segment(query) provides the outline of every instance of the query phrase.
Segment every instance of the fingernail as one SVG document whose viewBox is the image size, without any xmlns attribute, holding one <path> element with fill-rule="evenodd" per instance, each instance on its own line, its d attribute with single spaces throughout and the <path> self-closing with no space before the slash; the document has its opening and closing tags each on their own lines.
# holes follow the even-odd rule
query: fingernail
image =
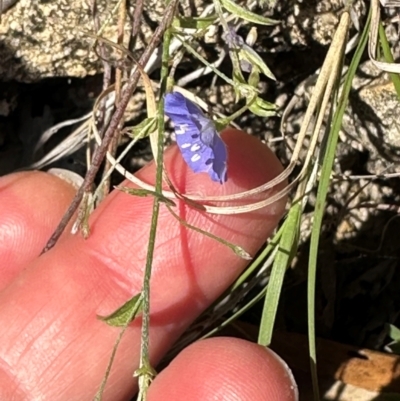
<svg viewBox="0 0 400 401">
<path fill-rule="evenodd" d="M 85 179 L 78 174 L 72 171 L 66 169 L 56 168 L 52 168 L 47 171 L 48 173 L 58 177 L 72 185 L 74 188 L 79 189 L 79 188 L 82 184 L 84 180 Z"/>
<path fill-rule="evenodd" d="M 285 361 L 276 353 L 270 348 L 267 347 L 268 350 L 283 367 L 284 368 L 289 379 L 291 383 L 290 390 L 291 388 L 294 397 L 294 401 L 298 401 L 299 399 L 298 387 L 293 374 L 291 370 Z"/>
</svg>

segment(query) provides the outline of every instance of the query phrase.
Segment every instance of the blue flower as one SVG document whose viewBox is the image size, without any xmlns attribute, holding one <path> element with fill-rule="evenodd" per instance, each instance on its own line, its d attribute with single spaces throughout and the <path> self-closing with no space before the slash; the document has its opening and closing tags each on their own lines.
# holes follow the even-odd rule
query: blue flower
<svg viewBox="0 0 400 401">
<path fill-rule="evenodd" d="M 165 114 L 173 121 L 177 144 L 185 161 L 194 172 L 207 172 L 213 181 L 220 182 L 222 185 L 227 179 L 227 151 L 224 143 L 219 135 L 213 122 L 210 118 L 206 117 L 200 108 L 195 104 L 186 98 L 179 92 L 173 92 L 165 94 Z"/>
</svg>

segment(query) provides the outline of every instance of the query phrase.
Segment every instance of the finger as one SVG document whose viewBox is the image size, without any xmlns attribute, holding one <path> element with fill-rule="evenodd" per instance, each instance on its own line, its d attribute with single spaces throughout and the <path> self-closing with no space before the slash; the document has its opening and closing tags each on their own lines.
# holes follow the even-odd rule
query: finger
<svg viewBox="0 0 400 401">
<path fill-rule="evenodd" d="M 105 315 L 113 311 L 141 289 L 146 260 L 153 205 L 153 198 L 140 198 L 114 191 L 94 214 L 91 220 L 91 236 L 85 241 L 79 236 L 65 236 L 54 249 L 41 257 L 0 295 L 0 325 L 6 328 L 0 337 L 0 352 L 7 367 L 0 378 L 0 399 L 9 399 L 10 392 L 20 393 L 23 400 L 28 389 L 31 398 L 52 399 L 83 399 L 93 397 L 104 374 L 118 330 L 107 326 L 96 318 L 96 314 Z M 153 365 L 196 316 L 204 310 L 242 271 L 247 263 L 216 241 L 184 227 L 162 206 L 159 216 L 151 284 L 151 349 Z M 211 182 L 206 174 L 194 174 L 187 169 L 176 147 L 172 147 L 164 156 L 167 170 L 174 184 L 180 191 L 214 195 L 228 194 L 256 187 L 276 176 L 283 169 L 275 156 L 256 139 L 236 130 L 229 130 L 225 135 L 229 153 L 228 182 L 224 185 Z M 263 209 L 243 215 L 208 215 L 177 201 L 176 209 L 182 218 L 207 231 L 240 245 L 252 254 L 262 245 L 275 227 L 284 210 L 285 199 Z M 140 321 L 136 320 L 126 333 L 117 353 L 115 365 L 110 377 L 105 399 L 125 399 L 135 390 L 131 375 L 139 355 Z M 138 172 L 141 179 L 154 182 L 155 166 L 151 164 Z M 54 378 L 62 378 L 62 382 L 54 387 Z"/>
<path fill-rule="evenodd" d="M 148 401 L 164 400 L 185 401 L 213 401 L 217 399 L 249 401 L 294 401 L 298 399 L 297 386 L 291 373 L 286 364 L 274 353 L 268 349 L 247 341 L 234 338 L 224 338 L 220 337 L 197 342 L 183 350 L 155 379 L 150 387 Z"/>
<path fill-rule="evenodd" d="M 39 172 L 23 172 L 0 178 L 0 258 L 2 265 L 0 272 L 0 291 L 14 279 L 26 264 L 38 256 L 43 247 L 43 243 L 47 240 L 55 226 L 62 216 L 72 199 L 76 191 L 72 185 L 53 175 Z"/>
</svg>

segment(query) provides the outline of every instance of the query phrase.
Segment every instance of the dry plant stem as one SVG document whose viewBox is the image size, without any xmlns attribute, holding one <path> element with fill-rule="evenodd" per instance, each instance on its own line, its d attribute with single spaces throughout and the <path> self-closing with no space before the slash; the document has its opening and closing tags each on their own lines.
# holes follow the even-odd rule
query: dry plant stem
<svg viewBox="0 0 400 401">
<path fill-rule="evenodd" d="M 380 19 L 380 7 L 379 0 L 371 0 L 371 26 L 368 47 L 368 53 L 370 59 L 376 67 L 384 71 L 392 73 L 400 73 L 400 64 L 396 63 L 390 63 L 378 61 L 376 58 L 377 54 L 378 42 L 378 35 Z"/>
<path fill-rule="evenodd" d="M 108 61 L 105 44 L 101 42 L 98 44 L 100 57 L 102 61 L 103 67 L 103 82 L 102 87 L 103 91 L 107 89 L 111 82 L 112 68 Z M 101 103 L 98 109 L 99 112 L 97 120 L 97 125 L 98 125 L 103 137 L 106 127 L 106 100 L 104 99 Z M 98 32 L 101 30 L 100 21 L 98 17 L 96 4 L 96 0 L 93 0 L 92 7 L 92 11 L 94 23 L 95 31 Z M 80 210 L 78 214 L 78 220 L 82 221 L 80 216 L 86 215 L 85 210 Z M 81 209 L 86 209 L 86 202 L 81 202 Z M 99 197 L 100 200 L 105 196 L 104 193 Z M 104 185 L 103 188 L 107 188 Z"/>
<path fill-rule="evenodd" d="M 340 179 L 345 181 L 367 179 L 367 180 L 382 179 L 396 178 L 400 177 L 400 172 L 395 172 L 397 173 L 381 173 L 366 175 L 348 175 L 348 176 L 343 174 L 336 176 Z"/>
<path fill-rule="evenodd" d="M 103 65 L 103 83 L 102 87 L 103 91 L 107 89 L 111 82 L 112 68 L 108 60 L 106 52 L 106 48 L 104 43 L 99 43 L 100 55 Z M 106 119 L 106 100 L 104 99 L 100 105 L 99 109 L 99 113 L 97 121 L 97 125 L 98 125 L 103 135 L 105 131 Z M 94 25 L 96 32 L 99 32 L 101 28 L 99 19 L 97 15 L 95 5 L 97 0 L 93 0 L 93 11 Z M 99 198 L 99 201 L 107 194 L 103 192 Z M 85 202 L 84 204 L 83 202 L 81 207 L 86 208 Z M 85 215 L 84 211 L 81 211 L 81 215 Z M 106 189 L 108 184 L 102 187 Z"/>
<path fill-rule="evenodd" d="M 143 0 L 136 0 L 135 5 L 133 16 L 133 21 L 131 35 L 132 40 L 130 45 L 128 50 L 132 51 L 137 37 L 139 32 L 140 24 L 143 11 Z"/>
<path fill-rule="evenodd" d="M 121 1 L 119 10 L 118 29 L 118 34 L 117 41 L 118 45 L 122 46 L 124 39 L 124 28 L 126 20 L 126 1 Z M 117 67 L 115 74 L 115 107 L 117 108 L 119 104 L 121 96 L 122 85 L 123 71 L 121 68 Z M 121 134 L 121 129 L 124 121 L 122 120 L 108 148 L 108 152 L 115 157 L 119 143 Z M 110 190 L 110 186 L 111 176 L 109 175 L 104 181 L 102 186 L 101 195 L 99 200 L 100 202 L 106 197 Z M 106 160 L 103 176 L 104 178 L 106 173 L 112 166 L 107 158 Z"/>
<path fill-rule="evenodd" d="M 121 97 L 121 101 L 112 117 L 101 144 L 94 152 L 92 163 L 85 177 L 83 184 L 79 189 L 67 211 L 64 215 L 59 224 L 42 251 L 44 253 L 51 249 L 56 243 L 68 223 L 79 206 L 85 192 L 89 192 L 95 177 L 107 152 L 108 147 L 117 129 L 119 124 L 123 117 L 125 110 L 133 92 L 136 87 L 140 77 L 140 73 L 138 68 L 136 68 L 125 88 Z M 171 24 L 175 11 L 178 0 L 173 0 L 166 8 L 164 17 L 155 31 L 149 44 L 143 53 L 138 63 L 142 67 L 146 65 L 152 54 L 160 43 L 165 31 Z"/>
<path fill-rule="evenodd" d="M 119 16 L 118 23 L 118 31 L 117 44 L 121 46 L 123 45 L 124 33 L 124 27 L 126 20 L 126 2 L 122 1 L 120 4 Z M 121 97 L 122 82 L 122 78 L 123 70 L 119 67 L 117 67 L 116 72 L 116 83 L 115 88 L 116 100 L 116 102 L 117 107 Z"/>
<path fill-rule="evenodd" d="M 104 91 L 110 84 L 111 80 L 111 65 L 108 63 L 106 55 L 106 49 L 104 44 L 100 42 L 99 46 L 101 59 L 102 60 L 104 73 L 103 74 L 103 85 L 102 87 Z M 95 29 L 97 33 L 100 29 L 100 23 L 97 12 L 97 5 L 96 0 L 92 0 L 92 12 Z M 98 119 L 98 125 L 102 128 L 104 123 L 105 115 L 106 102 L 104 101 L 99 110 L 100 111 Z"/>
</svg>

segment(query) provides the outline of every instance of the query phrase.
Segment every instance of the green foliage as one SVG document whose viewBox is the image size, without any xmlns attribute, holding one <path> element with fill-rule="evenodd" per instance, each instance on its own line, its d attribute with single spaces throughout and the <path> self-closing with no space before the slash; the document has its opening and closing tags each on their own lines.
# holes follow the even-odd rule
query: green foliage
<svg viewBox="0 0 400 401">
<path fill-rule="evenodd" d="M 222 6 L 228 11 L 234 15 L 248 22 L 257 24 L 270 26 L 271 25 L 275 25 L 280 22 L 272 19 L 266 18 L 262 16 L 245 9 L 245 8 L 239 6 L 235 1 L 231 0 L 221 0 Z"/>
<path fill-rule="evenodd" d="M 140 293 L 134 296 L 126 302 L 111 314 L 106 316 L 98 316 L 98 318 L 106 323 L 111 326 L 119 327 L 123 327 L 125 326 L 135 319 L 142 310 L 142 294 Z"/>
<path fill-rule="evenodd" d="M 291 208 L 282 228 L 282 235 L 279 242 L 271 273 L 270 279 L 265 298 L 263 311 L 259 331 L 258 344 L 265 346 L 269 346 L 271 342 L 276 315 L 284 278 L 286 272 L 297 250 L 301 219 L 302 209 L 301 204 L 297 203 Z"/>
<path fill-rule="evenodd" d="M 388 331 L 388 336 L 394 341 L 392 341 L 386 346 L 394 353 L 400 355 L 400 329 L 393 325 L 387 323 L 386 327 Z"/>
<path fill-rule="evenodd" d="M 157 121 L 155 117 L 151 117 L 145 119 L 135 126 L 126 131 L 126 132 L 130 137 L 134 138 L 138 138 L 138 137 L 142 138 L 147 136 L 156 129 L 157 125 Z"/>
<path fill-rule="evenodd" d="M 172 26 L 176 28 L 186 28 L 198 30 L 202 30 L 208 27 L 214 23 L 217 18 L 218 17 L 214 15 L 202 18 L 200 17 L 187 17 L 179 15 L 179 16 L 175 17 Z"/>
</svg>

